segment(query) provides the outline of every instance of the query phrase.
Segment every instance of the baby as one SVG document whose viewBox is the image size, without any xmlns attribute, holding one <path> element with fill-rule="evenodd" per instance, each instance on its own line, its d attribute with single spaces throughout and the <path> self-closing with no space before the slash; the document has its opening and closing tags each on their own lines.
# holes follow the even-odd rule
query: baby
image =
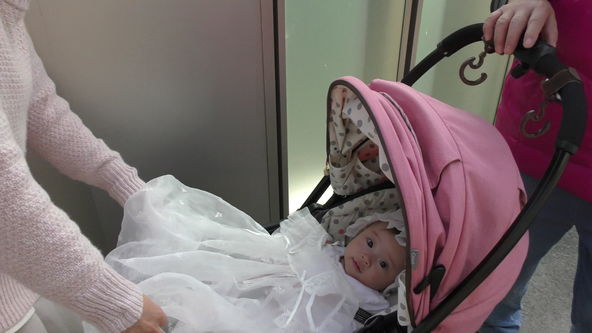
<svg viewBox="0 0 592 333">
<path fill-rule="evenodd" d="M 353 319 L 360 308 L 375 314 L 390 307 L 386 299 L 400 284 L 399 279 L 405 263 L 405 236 L 403 220 L 399 213 L 379 214 L 358 219 L 345 233 L 351 239 L 346 246 L 327 246 L 326 242 L 330 237 L 308 210 L 302 210 L 292 214 L 280 224 L 280 228 L 272 235 L 243 212 L 210 193 L 187 187 L 171 176 L 163 176 L 150 181 L 143 189 L 129 198 L 124 207 L 124 217 L 117 248 L 105 258 L 119 273 L 138 284 L 142 292 L 156 301 L 168 315 L 172 333 L 195 332 L 310 332 L 351 333 L 362 325 Z"/>
<path fill-rule="evenodd" d="M 341 259 L 345 273 L 353 279 L 349 279 L 352 285 L 361 284 L 356 288 L 359 295 L 377 292 L 389 301 L 378 306 L 367 304 L 361 305 L 361 308 L 373 314 L 385 314 L 396 311 L 398 312 L 397 318 L 401 326 L 409 326 L 410 322 L 406 301 L 405 279 L 406 247 L 407 241 L 406 228 L 401 210 L 391 212 L 381 213 L 375 213 L 368 216 L 359 218 L 351 225 L 345 231 L 347 245 L 344 250 Z"/>
</svg>

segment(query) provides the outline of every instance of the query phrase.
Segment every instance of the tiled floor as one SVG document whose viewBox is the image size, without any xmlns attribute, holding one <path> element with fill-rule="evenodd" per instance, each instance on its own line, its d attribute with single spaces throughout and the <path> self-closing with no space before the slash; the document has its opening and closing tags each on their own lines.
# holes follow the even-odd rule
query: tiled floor
<svg viewBox="0 0 592 333">
<path fill-rule="evenodd" d="M 570 332 L 570 315 L 573 278 L 576 270 L 577 248 L 577 233 L 573 228 L 563 238 L 542 260 L 530 284 L 524 300 L 523 323 L 522 333 Z"/>
</svg>

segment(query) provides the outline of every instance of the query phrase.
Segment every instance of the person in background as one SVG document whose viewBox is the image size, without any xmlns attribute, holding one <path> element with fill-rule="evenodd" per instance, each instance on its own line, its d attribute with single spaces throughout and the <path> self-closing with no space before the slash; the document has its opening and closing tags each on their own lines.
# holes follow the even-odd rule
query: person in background
<svg viewBox="0 0 592 333">
<path fill-rule="evenodd" d="M 572 332 L 592 332 L 592 241 L 592 115 L 589 115 L 586 134 L 577 154 L 573 156 L 558 185 L 530 228 L 530 242 L 528 255 L 520 275 L 512 289 L 505 298 L 495 309 L 481 328 L 480 333 L 499 332 L 518 332 L 521 324 L 520 314 L 521 300 L 540 259 L 574 226 L 579 236 L 577 269 L 574 283 L 571 314 Z M 524 32 L 523 46 L 530 49 L 540 36 L 548 43 L 556 47 L 558 58 L 565 64 L 575 69 L 581 78 L 584 87 L 588 111 L 592 105 L 592 45 L 589 41 L 592 30 L 592 2 L 572 0 L 511 0 L 488 17 L 484 24 L 484 40 L 493 40 L 496 52 L 502 54 L 512 54 Z M 532 193 L 550 160 L 555 148 L 555 140 L 561 117 L 561 109 L 557 103 L 550 103 L 547 107 L 545 117 L 539 122 L 528 123 L 525 130 L 534 134 L 549 122 L 550 128 L 546 133 L 529 139 L 521 133 L 521 123 L 526 111 L 539 109 L 544 100 L 541 88 L 542 76 L 530 72 L 518 79 L 508 76 L 505 82 L 496 120 L 496 126 L 508 142 L 521 171 L 527 190 Z"/>
<path fill-rule="evenodd" d="M 29 0 L 0 0 L 0 332 L 46 332 L 45 328 L 34 312 L 33 305 L 41 295 L 72 310 L 104 332 L 162 332 L 160 326 L 166 325 L 166 317 L 160 307 L 141 294 L 137 286 L 122 277 L 105 264 L 99 251 L 81 233 L 77 225 L 61 210 L 52 203 L 48 195 L 34 179 L 24 157 L 27 148 L 38 153 L 66 175 L 103 189 L 123 206 L 129 196 L 144 185 L 134 168 L 127 165 L 117 153 L 109 149 L 102 140 L 97 139 L 70 109 L 68 104 L 56 94 L 55 86 L 46 73 L 26 30 L 24 19 L 29 4 Z"/>
</svg>

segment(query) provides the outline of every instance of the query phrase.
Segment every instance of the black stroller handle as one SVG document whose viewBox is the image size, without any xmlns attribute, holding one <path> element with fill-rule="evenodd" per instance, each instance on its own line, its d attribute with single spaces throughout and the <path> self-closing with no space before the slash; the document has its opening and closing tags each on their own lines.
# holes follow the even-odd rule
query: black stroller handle
<svg viewBox="0 0 592 333">
<path fill-rule="evenodd" d="M 448 57 L 467 45 L 477 42 L 482 40 L 482 23 L 478 23 L 459 29 L 448 36 L 438 44 L 436 49 L 427 56 L 413 68 L 402 78 L 401 82 L 407 85 L 411 86 L 424 74 L 443 58 Z"/>
<path fill-rule="evenodd" d="M 312 204 L 318 202 L 318 201 L 325 192 L 330 185 L 330 177 L 326 174 L 321 180 L 305 201 L 300 208 L 301 209 L 307 207 Z"/>
</svg>

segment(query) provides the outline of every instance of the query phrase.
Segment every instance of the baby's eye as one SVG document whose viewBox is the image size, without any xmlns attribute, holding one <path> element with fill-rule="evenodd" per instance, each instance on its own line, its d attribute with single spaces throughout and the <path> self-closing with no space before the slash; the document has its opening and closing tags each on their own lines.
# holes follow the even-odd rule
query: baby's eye
<svg viewBox="0 0 592 333">
<path fill-rule="evenodd" d="M 369 238 L 367 238 L 367 243 L 368 247 L 372 248 L 373 246 L 373 241 Z"/>
<path fill-rule="evenodd" d="M 385 261 L 381 260 L 379 262 L 380 267 L 383 268 L 387 268 L 388 266 L 388 265 Z"/>
</svg>

